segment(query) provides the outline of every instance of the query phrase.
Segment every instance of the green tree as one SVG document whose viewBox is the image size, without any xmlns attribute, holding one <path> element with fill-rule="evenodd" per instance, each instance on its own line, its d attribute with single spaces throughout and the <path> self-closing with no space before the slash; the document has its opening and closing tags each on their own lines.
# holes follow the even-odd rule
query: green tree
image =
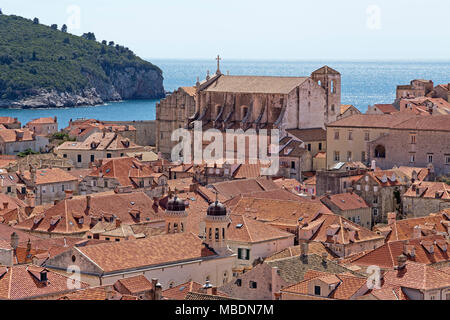
<svg viewBox="0 0 450 320">
<path fill-rule="evenodd" d="M 85 33 L 81 36 L 84 38 L 88 40 L 91 40 L 96 41 L 96 38 L 94 33 L 90 32 L 86 33 Z"/>
<path fill-rule="evenodd" d="M 57 24 L 52 24 L 51 27 L 51 29 L 55 30 L 59 29 L 58 28 Z"/>
<path fill-rule="evenodd" d="M 61 29 L 61 30 L 63 33 L 67 33 L 67 29 L 68 30 L 66 23 L 65 25 L 64 23 Z"/>
<path fill-rule="evenodd" d="M 34 18 L 33 21 L 34 24 L 39 24 L 39 19 L 38 18 Z"/>
</svg>

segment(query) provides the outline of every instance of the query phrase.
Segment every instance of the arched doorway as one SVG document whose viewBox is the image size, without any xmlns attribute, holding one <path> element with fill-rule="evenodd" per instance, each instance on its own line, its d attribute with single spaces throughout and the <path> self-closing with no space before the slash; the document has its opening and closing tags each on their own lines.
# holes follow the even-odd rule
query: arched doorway
<svg viewBox="0 0 450 320">
<path fill-rule="evenodd" d="M 384 146 L 382 145 L 377 145 L 375 149 L 375 150 L 374 154 L 376 158 L 385 158 L 386 156 L 386 151 Z"/>
</svg>

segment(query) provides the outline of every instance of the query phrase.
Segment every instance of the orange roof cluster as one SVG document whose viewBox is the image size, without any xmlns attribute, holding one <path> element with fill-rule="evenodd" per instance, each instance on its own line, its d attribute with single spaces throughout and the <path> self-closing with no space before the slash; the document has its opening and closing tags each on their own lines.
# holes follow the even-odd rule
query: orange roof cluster
<svg viewBox="0 0 450 320">
<path fill-rule="evenodd" d="M 33 132 L 26 128 L 20 129 L 10 129 L 0 128 L 0 140 L 6 143 L 16 142 L 23 141 L 32 141 L 36 138 Z"/>
<path fill-rule="evenodd" d="M 355 210 L 363 208 L 369 208 L 368 204 L 366 203 L 364 199 L 359 196 L 355 193 L 351 192 L 352 193 L 346 193 L 323 196 L 322 200 L 325 204 L 329 201 L 340 209 L 344 211 L 349 210 Z"/>
<path fill-rule="evenodd" d="M 406 184 L 405 182 L 401 180 L 400 176 L 394 171 L 390 170 L 376 170 L 378 171 L 374 171 L 366 172 L 366 174 L 361 176 L 356 176 L 361 178 L 354 182 L 359 183 L 357 182 L 362 182 L 362 181 L 366 175 L 372 178 L 376 183 L 382 187 L 385 187 L 398 186 Z"/>
<path fill-rule="evenodd" d="M 425 198 L 439 199 L 446 200 L 450 200 L 450 186 L 443 182 L 435 182 L 421 181 L 414 184 L 402 195 L 406 197 Z"/>
<path fill-rule="evenodd" d="M 248 198 L 241 198 L 237 204 L 232 210 L 233 213 L 245 216 L 275 225 L 295 226 L 299 225 L 299 220 L 309 220 L 321 213 L 325 213 L 325 215 L 332 215 L 331 211 L 319 201 L 314 201 L 305 199 L 294 201 L 268 199 Z"/>
<path fill-rule="evenodd" d="M 131 125 L 122 125 L 113 123 L 109 124 L 93 119 L 89 119 L 85 120 L 81 119 L 82 120 L 76 120 L 71 122 L 69 126 L 66 130 L 68 130 L 70 136 L 83 136 L 94 131 L 99 131 L 106 130 L 110 132 L 117 132 L 136 131 L 135 127 Z"/>
<path fill-rule="evenodd" d="M 131 185 L 136 188 L 139 187 L 139 179 L 146 178 L 152 178 L 154 173 L 150 166 L 144 165 L 138 160 L 134 158 L 130 157 L 124 157 L 120 158 L 101 159 L 99 166 L 93 169 L 87 176 L 94 177 L 113 178 L 117 180 L 121 186 L 127 186 Z"/>
<path fill-rule="evenodd" d="M 213 184 L 213 188 L 225 197 L 229 199 L 241 194 L 244 194 L 254 192 L 272 190 L 276 190 L 280 188 L 271 180 L 263 178 L 257 178 L 255 179 L 250 179 L 229 181 L 221 182 Z"/>
<path fill-rule="evenodd" d="M 450 287 L 450 274 L 427 265 L 410 261 L 407 261 L 405 268 L 398 270 L 390 270 L 385 273 L 383 278 L 384 282 L 383 287 L 384 285 L 391 286 L 398 286 L 404 288 L 408 288 L 420 290 L 429 290 Z"/>
<path fill-rule="evenodd" d="M 64 143 L 57 147 L 57 150 L 106 150 L 104 151 L 126 150 L 141 149 L 142 147 L 136 144 L 128 139 L 123 137 L 119 134 L 112 132 L 95 132 L 88 137 L 85 141 L 81 142 L 74 142 L 68 141 Z"/>
<path fill-rule="evenodd" d="M 214 255 L 214 253 L 206 248 L 199 237 L 191 233 L 181 233 L 179 234 L 169 234 L 150 237 L 150 238 L 120 242 L 109 243 L 87 246 L 76 248 L 81 254 L 94 263 L 104 272 L 108 273 L 121 270 L 140 268 L 177 262 L 178 261 L 199 260 L 204 257 Z"/>
<path fill-rule="evenodd" d="M 329 127 L 335 127 L 380 128 L 400 130 L 423 130 L 446 131 L 450 131 L 450 115 L 438 115 L 431 117 L 425 117 L 407 113 L 399 112 L 398 113 L 392 114 L 375 115 L 371 114 L 359 114 L 350 116 L 327 125 Z"/>
<path fill-rule="evenodd" d="M 0 124 L 5 125 L 17 123 L 19 123 L 17 118 L 9 117 L 0 117 Z"/>
<path fill-rule="evenodd" d="M 36 181 L 35 181 L 36 185 L 42 185 L 68 182 L 77 181 L 77 179 L 72 175 L 70 173 L 59 168 L 49 168 L 45 169 L 40 169 L 36 170 L 36 175 L 35 173 Z M 24 171 L 22 175 L 18 172 L 19 176 L 26 181 L 31 181 L 31 174 L 29 170 Z"/>
<path fill-rule="evenodd" d="M 395 108 L 392 104 L 375 104 L 374 106 L 378 109 L 385 114 L 392 114 L 398 112 L 399 112 L 399 110 Z"/>
<path fill-rule="evenodd" d="M 386 235 L 386 242 L 392 241 L 413 239 L 417 234 L 421 237 L 429 235 L 437 234 L 438 232 L 447 233 L 450 222 L 450 209 L 446 209 L 438 214 L 431 214 L 427 216 L 415 218 L 411 218 L 402 220 L 397 220 L 385 227 L 376 227 L 374 230 Z"/>
<path fill-rule="evenodd" d="M 263 242 L 292 237 L 295 235 L 281 230 L 270 225 L 247 217 L 242 215 L 231 214 L 230 216 L 231 222 L 228 226 L 227 233 L 227 239 L 233 241 L 249 243 L 254 243 Z"/>
<path fill-rule="evenodd" d="M 362 242 L 373 240 L 381 240 L 385 238 L 381 235 L 379 235 L 372 231 L 338 215 L 330 214 L 319 214 L 308 220 L 302 221 L 299 230 L 299 238 L 304 240 L 317 241 L 325 243 L 329 243 L 346 244 Z"/>
<path fill-rule="evenodd" d="M 322 141 L 326 141 L 326 132 L 327 131 L 322 128 L 313 128 L 309 129 L 289 129 L 288 128 L 287 133 L 304 142 Z"/>
<path fill-rule="evenodd" d="M 204 292 L 203 285 L 195 281 L 191 281 L 186 283 L 181 284 L 172 288 L 167 289 L 162 292 L 163 299 L 170 300 L 187 300 L 188 294 L 192 293 L 196 293 L 198 294 Z M 213 288 L 213 295 L 224 297 L 229 297 L 224 293 L 217 290 L 217 288 Z"/>
<path fill-rule="evenodd" d="M 38 232 L 61 234 L 78 234 L 86 232 L 97 223 L 103 221 L 110 222 L 120 219 L 121 223 L 130 225 L 147 222 L 163 221 L 162 211 L 144 192 L 117 194 L 113 193 L 97 194 L 86 196 L 78 196 L 71 199 L 66 199 L 59 202 L 39 215 L 30 218 L 16 225 L 16 229 Z"/>
<path fill-rule="evenodd" d="M 137 276 L 120 279 L 116 282 L 115 287 L 119 292 L 125 293 L 131 295 L 137 294 L 142 292 L 149 291 L 153 289 L 152 284 L 144 275 L 141 275 Z M 126 291 L 127 292 L 122 292 L 122 291 Z"/>
<path fill-rule="evenodd" d="M 408 260 L 419 263 L 423 263 L 428 265 L 436 263 L 450 260 L 450 258 L 447 250 L 450 245 L 444 236 L 436 236 L 436 235 L 417 239 L 405 240 L 388 242 L 382 246 L 377 248 L 351 260 L 350 263 L 360 266 L 365 266 L 376 265 L 382 268 L 394 268 L 397 264 L 397 257 L 402 254 L 406 256 Z"/>
<path fill-rule="evenodd" d="M 27 265 L 19 265 L 11 267 L 0 267 L 0 298 L 3 299 L 13 300 L 18 299 L 28 299 L 43 296 L 55 295 L 61 293 L 74 291 L 67 289 L 68 277 L 62 275 L 37 266 Z M 41 281 L 40 274 L 42 273 L 46 273 L 47 281 Z M 81 289 L 89 287 L 86 283 L 80 282 Z"/>
<path fill-rule="evenodd" d="M 41 118 L 33 119 L 27 123 L 27 126 L 31 125 L 48 124 L 52 124 L 57 123 L 57 122 L 56 118 L 48 117 L 43 117 Z"/>
<path fill-rule="evenodd" d="M 304 280 L 300 282 L 282 289 L 281 290 L 282 293 L 291 293 L 309 296 L 319 297 L 313 294 L 315 293 L 310 291 L 310 283 L 314 283 L 321 282 L 333 288 L 328 295 L 321 297 L 323 298 L 343 300 L 348 300 L 355 296 L 367 283 L 367 279 L 350 274 L 345 273 L 337 274 L 313 270 L 309 270 L 305 273 Z"/>
<path fill-rule="evenodd" d="M 331 260 L 340 258 L 335 254 L 321 242 L 308 242 L 308 254 L 315 254 L 322 257 L 325 253 L 327 259 Z M 301 245 L 297 245 L 295 246 L 291 246 L 280 251 L 270 256 L 265 258 L 264 261 L 271 261 L 299 256 L 301 255 Z"/>
</svg>

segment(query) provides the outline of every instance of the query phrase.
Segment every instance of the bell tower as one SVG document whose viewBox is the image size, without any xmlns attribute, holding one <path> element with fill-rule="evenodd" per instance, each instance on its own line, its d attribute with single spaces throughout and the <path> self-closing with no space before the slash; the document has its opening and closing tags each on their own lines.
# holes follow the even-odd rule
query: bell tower
<svg viewBox="0 0 450 320">
<path fill-rule="evenodd" d="M 325 90 L 325 95 L 324 118 L 325 124 L 332 122 L 337 120 L 337 116 L 340 115 L 341 99 L 341 74 L 337 71 L 327 66 L 325 66 L 313 72 L 311 75 L 312 80 L 314 81 Z"/>
<path fill-rule="evenodd" d="M 227 238 L 227 231 L 228 225 L 230 221 L 230 217 L 228 212 L 226 206 L 221 203 L 217 200 L 217 193 L 216 196 L 216 201 L 210 204 L 207 210 L 207 214 L 204 221 L 205 221 L 206 232 L 205 233 L 205 243 L 207 244 L 216 251 L 221 251 L 227 248 L 226 242 Z"/>
<path fill-rule="evenodd" d="M 169 196 L 169 200 L 167 204 L 167 207 L 164 213 L 165 219 L 165 229 L 167 234 L 174 233 L 180 233 L 185 232 L 186 227 L 187 213 L 185 209 L 185 202 L 179 198 L 175 195 L 172 199 L 170 194 Z"/>
</svg>

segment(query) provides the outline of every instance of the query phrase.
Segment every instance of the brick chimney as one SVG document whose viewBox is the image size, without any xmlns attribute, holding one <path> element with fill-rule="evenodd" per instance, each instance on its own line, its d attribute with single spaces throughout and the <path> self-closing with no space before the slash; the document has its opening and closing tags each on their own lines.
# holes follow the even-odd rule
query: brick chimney
<svg viewBox="0 0 450 320">
<path fill-rule="evenodd" d="M 306 257 L 308 254 L 308 250 L 309 246 L 307 242 L 302 242 L 300 245 L 301 253 L 301 257 Z"/>
<path fill-rule="evenodd" d="M 86 210 L 89 211 L 91 207 L 91 201 L 92 197 L 91 195 L 87 195 L 86 198 Z"/>
<path fill-rule="evenodd" d="M 36 198 L 36 194 L 35 196 L 34 192 L 27 192 L 26 197 L 28 207 L 33 208 L 35 207 Z"/>
<path fill-rule="evenodd" d="M 396 220 L 396 212 L 390 212 L 387 214 L 388 218 L 387 216 L 388 220 L 388 225 L 394 224 Z"/>
<path fill-rule="evenodd" d="M 422 236 L 422 231 L 420 226 L 418 225 L 416 225 L 413 229 L 413 237 L 414 239 L 421 238 Z"/>
<path fill-rule="evenodd" d="M 108 286 L 105 288 L 106 294 L 106 300 L 113 300 L 114 296 L 114 291 L 113 286 Z"/>
<path fill-rule="evenodd" d="M 13 232 L 10 237 L 10 242 L 11 246 L 14 250 L 17 249 L 19 242 L 19 237 L 17 233 L 15 232 Z"/>
<path fill-rule="evenodd" d="M 161 300 L 162 296 L 162 287 L 161 285 L 156 278 L 152 278 L 151 283 L 152 281 L 152 295 L 151 300 Z"/>
<path fill-rule="evenodd" d="M 403 270 L 405 268 L 407 260 L 407 257 L 403 254 L 402 254 L 397 257 L 397 267 L 396 265 L 395 270 Z"/>
<path fill-rule="evenodd" d="M 29 168 L 30 174 L 30 179 L 32 184 L 35 185 L 36 183 L 36 169 L 30 164 Z"/>
<path fill-rule="evenodd" d="M 121 226 L 121 222 L 120 218 L 118 218 L 115 220 L 116 226 L 116 228 L 119 228 Z"/>
<path fill-rule="evenodd" d="M 65 190 L 65 199 L 68 200 L 73 198 L 73 191 L 71 190 Z"/>
</svg>

